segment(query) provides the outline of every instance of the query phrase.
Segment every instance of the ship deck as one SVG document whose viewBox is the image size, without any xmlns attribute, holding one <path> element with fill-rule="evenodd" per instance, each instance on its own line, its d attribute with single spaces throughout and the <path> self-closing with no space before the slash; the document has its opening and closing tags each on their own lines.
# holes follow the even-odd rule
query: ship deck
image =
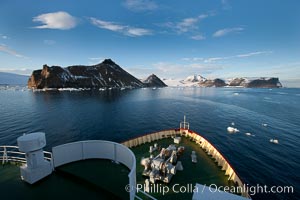
<svg viewBox="0 0 300 200">
<path fill-rule="evenodd" d="M 103 160 L 96 159 L 92 160 L 87 160 L 75 162 L 58 167 L 54 173 L 32 185 L 29 184 L 21 180 L 19 167 L 14 164 L 7 164 L 0 166 L 0 188 L 1 198 L 6 199 L 26 199 L 30 200 L 41 199 L 76 199 L 80 200 L 88 198 L 89 199 L 129 199 L 129 195 L 123 188 L 128 182 L 128 175 L 129 169 L 121 164 L 117 164 L 109 160 Z"/>
<path fill-rule="evenodd" d="M 128 183 L 128 177 L 129 169 L 125 166 L 121 164 L 115 163 L 109 160 L 95 159 L 90 159 L 70 163 L 56 168 L 54 173 L 32 185 L 21 180 L 19 167 L 12 164 L 0 165 L 0 186 L 1 197 L 13 199 L 55 199 L 59 198 L 76 199 L 129 199 L 129 194 L 125 191 L 125 187 Z M 175 184 L 178 184 L 176 191 L 182 186 L 189 188 L 191 184 L 193 187 L 197 183 L 208 186 L 212 184 L 219 186 L 227 186 L 234 185 L 234 181 L 228 181 L 228 178 L 212 158 L 201 148 L 193 141 L 183 136 L 180 144 L 175 146 L 184 146 L 185 150 L 183 154 L 179 159 L 182 163 L 183 167 L 183 171 L 178 171 L 169 184 L 161 182 L 156 182 L 161 186 L 167 186 L 172 190 L 164 194 L 158 190 L 148 193 L 158 199 L 192 199 L 193 191 L 180 192 L 176 193 L 171 189 Z M 142 157 L 149 157 L 149 147 L 155 143 L 162 147 L 167 147 L 174 143 L 172 138 L 165 138 L 130 148 L 135 154 L 137 163 L 136 170 L 137 184 L 144 184 L 146 177 L 141 176 L 144 168 L 140 163 Z M 195 151 L 197 156 L 197 163 L 191 163 L 191 151 Z M 143 199 L 148 199 L 143 193 L 136 194 Z M 158 155 L 158 151 L 153 154 Z"/>
<path fill-rule="evenodd" d="M 212 157 L 208 156 L 206 152 L 201 148 L 196 143 L 185 137 L 181 137 L 181 141 L 180 144 L 175 144 L 175 146 L 184 146 L 185 150 L 183 154 L 179 159 L 182 163 L 183 167 L 183 171 L 177 171 L 176 175 L 174 175 L 170 183 L 166 184 L 162 182 L 157 182 L 155 183 L 161 185 L 161 188 L 166 185 L 170 189 L 168 193 L 164 194 L 154 187 L 153 187 L 156 191 L 148 193 L 158 199 L 192 199 L 193 191 L 189 190 L 191 184 L 193 187 L 198 183 L 208 186 L 212 184 L 219 186 L 230 186 L 234 185 L 234 181 L 228 181 L 228 176 L 225 176 L 224 173 L 218 165 L 214 161 Z M 154 145 L 155 142 L 160 146 L 165 148 L 174 143 L 172 138 L 163 138 L 165 139 L 158 140 L 131 148 L 134 153 L 136 157 L 137 163 L 137 184 L 144 184 L 145 180 L 150 177 L 143 177 L 142 174 L 144 167 L 140 163 L 142 157 L 150 157 L 149 149 L 150 145 Z M 195 151 L 197 156 L 197 163 L 192 163 L 191 156 L 192 151 Z M 180 192 L 179 189 L 182 186 L 188 190 L 185 192 Z M 159 152 L 154 153 L 156 156 Z M 173 185 L 174 187 L 174 192 L 173 189 Z M 175 184 L 179 184 L 175 186 Z"/>
</svg>

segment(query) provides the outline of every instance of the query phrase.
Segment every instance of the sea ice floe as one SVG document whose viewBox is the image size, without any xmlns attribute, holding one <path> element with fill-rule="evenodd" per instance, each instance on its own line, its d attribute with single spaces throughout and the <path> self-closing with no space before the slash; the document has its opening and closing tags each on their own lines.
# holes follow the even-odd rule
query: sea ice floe
<svg viewBox="0 0 300 200">
<path fill-rule="evenodd" d="M 270 142 L 276 144 L 278 144 L 280 142 L 276 139 L 270 139 Z"/>
<path fill-rule="evenodd" d="M 244 134 L 247 136 L 250 136 L 255 137 L 255 135 L 248 132 Z"/>
<path fill-rule="evenodd" d="M 236 133 L 240 131 L 236 128 L 232 127 L 227 127 L 227 131 L 230 133 Z"/>
</svg>

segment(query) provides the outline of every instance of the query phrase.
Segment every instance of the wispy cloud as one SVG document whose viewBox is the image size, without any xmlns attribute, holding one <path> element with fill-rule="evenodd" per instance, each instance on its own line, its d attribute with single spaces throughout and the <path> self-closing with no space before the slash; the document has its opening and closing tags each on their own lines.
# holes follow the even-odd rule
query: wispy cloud
<svg viewBox="0 0 300 200">
<path fill-rule="evenodd" d="M 44 42 L 43 40 L 44 44 L 48 45 L 52 45 L 56 44 L 56 41 L 54 40 L 44 40 Z"/>
<path fill-rule="evenodd" d="M 210 58 L 204 59 L 205 64 L 206 63 L 209 63 L 214 62 L 220 60 L 229 59 L 229 57 L 212 57 Z"/>
<path fill-rule="evenodd" d="M 123 3 L 126 8 L 132 11 L 138 11 L 136 12 L 146 11 L 150 11 L 154 10 L 158 8 L 157 4 L 154 1 L 150 0 L 125 0 L 125 2 Z"/>
<path fill-rule="evenodd" d="M 203 34 L 198 34 L 190 37 L 192 38 L 190 39 L 197 40 L 205 40 L 206 39 L 205 36 L 201 35 Z"/>
<path fill-rule="evenodd" d="M 205 59 L 201 57 L 195 57 L 191 58 L 185 57 L 187 58 L 183 58 L 180 60 L 187 61 L 202 61 Z"/>
<path fill-rule="evenodd" d="M 3 44 L 0 44 L 0 51 L 3 52 L 4 52 L 11 55 L 21 58 L 27 58 L 27 57 L 21 54 L 20 54 L 14 50 L 9 48 L 9 47 Z"/>
<path fill-rule="evenodd" d="M 270 54 L 274 52 L 270 51 L 255 51 L 257 52 L 252 52 L 241 54 L 231 56 L 221 57 L 211 57 L 207 58 L 199 57 L 185 57 L 180 60 L 190 62 L 200 61 L 203 61 L 205 63 L 212 63 L 218 61 L 230 59 L 239 58 L 243 58 L 255 56 L 265 54 Z"/>
<path fill-rule="evenodd" d="M 247 57 L 263 54 L 269 54 L 274 52 L 271 51 L 256 51 L 258 52 L 253 52 L 249 53 L 236 55 L 236 57 L 242 58 L 243 57 Z"/>
<path fill-rule="evenodd" d="M 10 38 L 6 35 L 0 34 L 0 38 L 4 39 L 8 39 Z"/>
<path fill-rule="evenodd" d="M 235 33 L 239 33 L 245 30 L 243 29 L 245 28 L 239 27 L 235 27 L 233 28 L 228 28 L 217 30 L 213 35 L 213 37 L 220 37 L 230 34 Z"/>
<path fill-rule="evenodd" d="M 195 17 L 185 18 L 178 22 L 169 22 L 165 23 L 165 27 L 166 26 L 175 30 L 179 34 L 188 32 L 193 31 L 198 29 L 198 23 L 202 20 L 214 14 L 212 13 L 208 14 L 202 14 L 198 16 Z"/>
<path fill-rule="evenodd" d="M 60 12 L 47 13 L 39 15 L 33 18 L 33 22 L 37 22 L 42 23 L 42 25 L 33 27 L 33 28 L 42 29 L 54 29 L 67 30 L 76 27 L 77 23 L 77 19 L 69 14 L 69 13 L 62 11 L 58 11 Z"/>
<path fill-rule="evenodd" d="M 100 19 L 98 19 L 91 17 L 90 20 L 92 24 L 100 28 L 112 31 L 121 33 L 128 36 L 135 37 L 148 35 L 152 35 L 152 31 L 148 29 L 134 27 L 126 25 L 122 25 L 114 22 L 105 21 Z"/>
<path fill-rule="evenodd" d="M 187 36 L 191 39 L 196 40 L 205 40 L 206 38 L 201 32 L 199 26 L 202 20 L 203 20 L 209 17 L 214 16 L 216 15 L 215 11 L 211 11 L 204 14 L 201 14 L 197 16 L 193 17 L 184 18 L 176 22 L 171 22 L 171 21 L 160 24 L 160 26 L 165 27 L 163 28 L 168 28 L 168 32 L 165 33 L 174 33 L 179 35 L 183 34 Z"/>
<path fill-rule="evenodd" d="M 238 58 L 243 58 L 250 57 L 258 55 L 266 54 L 270 54 L 274 52 L 270 51 L 255 51 L 257 52 L 252 52 L 248 53 L 235 55 L 231 56 L 221 57 L 213 57 L 204 59 L 205 64 L 206 63 L 210 63 L 222 60 L 224 60 Z"/>
</svg>

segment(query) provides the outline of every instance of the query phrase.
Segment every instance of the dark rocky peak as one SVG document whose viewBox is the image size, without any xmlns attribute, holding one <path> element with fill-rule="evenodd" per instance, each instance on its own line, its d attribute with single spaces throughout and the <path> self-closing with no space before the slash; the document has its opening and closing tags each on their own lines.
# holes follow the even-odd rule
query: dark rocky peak
<svg viewBox="0 0 300 200">
<path fill-rule="evenodd" d="M 43 70 L 48 70 L 49 68 L 50 67 L 46 64 L 43 65 Z"/>
<path fill-rule="evenodd" d="M 105 68 L 109 70 L 109 68 L 110 68 L 116 71 L 123 73 L 128 73 L 120 67 L 120 66 L 110 59 L 105 59 L 103 62 L 96 65 L 94 65 L 98 68 Z"/>
<path fill-rule="evenodd" d="M 143 81 L 144 85 L 147 87 L 167 87 L 167 85 L 160 79 L 154 74 L 151 75 Z"/>
<path fill-rule="evenodd" d="M 156 79 L 160 79 L 154 74 L 152 74 L 143 81 L 146 83 L 148 83 Z"/>
<path fill-rule="evenodd" d="M 110 59 L 105 59 L 101 64 L 115 65 L 117 65 L 115 62 Z"/>
</svg>

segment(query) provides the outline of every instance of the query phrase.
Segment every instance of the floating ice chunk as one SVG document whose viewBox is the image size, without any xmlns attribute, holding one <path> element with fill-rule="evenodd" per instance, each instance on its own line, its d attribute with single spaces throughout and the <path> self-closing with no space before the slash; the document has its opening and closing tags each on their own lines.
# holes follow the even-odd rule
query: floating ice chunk
<svg viewBox="0 0 300 200">
<path fill-rule="evenodd" d="M 232 127 L 227 127 L 227 131 L 230 133 L 236 133 L 240 131 L 236 128 Z"/>
<path fill-rule="evenodd" d="M 276 144 L 278 144 L 280 142 L 276 139 L 270 139 L 270 142 Z"/>
<path fill-rule="evenodd" d="M 236 124 L 233 122 L 231 122 L 231 125 L 234 126 Z"/>
<path fill-rule="evenodd" d="M 267 127 L 268 125 L 269 124 L 263 123 L 262 126 Z"/>
<path fill-rule="evenodd" d="M 237 96 L 238 95 L 240 94 L 238 93 L 233 93 L 233 95 Z"/>
<path fill-rule="evenodd" d="M 245 133 L 245 135 L 249 136 L 253 136 L 252 135 L 251 133 Z"/>
</svg>

